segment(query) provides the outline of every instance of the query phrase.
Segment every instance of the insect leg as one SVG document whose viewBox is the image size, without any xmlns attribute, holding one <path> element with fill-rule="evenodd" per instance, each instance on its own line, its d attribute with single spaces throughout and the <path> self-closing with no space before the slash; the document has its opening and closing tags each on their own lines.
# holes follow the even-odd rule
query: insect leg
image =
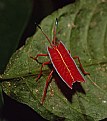
<svg viewBox="0 0 107 121">
<path fill-rule="evenodd" d="M 43 104 L 45 99 L 48 87 L 50 82 L 52 81 L 51 78 L 54 71 L 55 70 L 52 70 L 49 75 L 46 81 L 46 83 L 45 87 L 41 101 L 41 104 Z"/>
<path fill-rule="evenodd" d="M 90 75 L 90 73 L 86 72 L 83 67 L 81 63 L 80 58 L 78 56 L 74 56 L 76 57 L 73 57 L 73 59 L 78 59 L 79 65 L 81 70 L 84 75 Z"/>
<path fill-rule="evenodd" d="M 102 90 L 101 87 L 94 82 L 89 75 L 90 75 L 90 73 L 86 72 L 85 71 L 83 68 L 82 63 L 81 65 L 80 58 L 77 56 L 76 56 L 72 58 L 77 59 L 78 59 L 79 65 L 80 63 L 80 68 L 82 72 L 84 75 L 88 75 L 89 76 L 87 76 L 90 81 L 98 88 L 101 90 Z"/>
<path fill-rule="evenodd" d="M 30 58 L 31 58 L 37 61 L 38 62 L 37 58 L 41 56 L 50 56 L 47 54 L 37 54 L 37 56 L 35 57 L 30 56 Z"/>
<path fill-rule="evenodd" d="M 40 78 L 42 74 L 42 68 L 46 65 L 50 64 L 52 62 L 49 61 L 47 62 L 42 63 L 42 64 L 39 75 L 38 76 L 36 80 L 37 82 L 39 78 Z"/>
</svg>

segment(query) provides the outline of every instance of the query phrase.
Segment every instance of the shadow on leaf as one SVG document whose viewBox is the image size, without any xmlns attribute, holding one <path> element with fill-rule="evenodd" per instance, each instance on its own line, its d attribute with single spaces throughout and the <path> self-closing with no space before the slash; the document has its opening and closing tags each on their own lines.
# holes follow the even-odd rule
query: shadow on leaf
<svg viewBox="0 0 107 121">
<path fill-rule="evenodd" d="M 66 84 L 60 77 L 57 73 L 58 72 L 54 71 L 53 76 L 54 80 L 55 78 L 55 83 L 56 83 L 58 87 L 61 91 L 68 101 L 72 103 L 72 96 L 77 92 L 79 92 L 83 94 L 86 94 L 85 91 L 81 85 L 81 83 L 79 82 L 74 83 L 71 90 Z M 53 68 L 52 64 L 50 64 L 49 67 L 51 70 Z"/>
</svg>

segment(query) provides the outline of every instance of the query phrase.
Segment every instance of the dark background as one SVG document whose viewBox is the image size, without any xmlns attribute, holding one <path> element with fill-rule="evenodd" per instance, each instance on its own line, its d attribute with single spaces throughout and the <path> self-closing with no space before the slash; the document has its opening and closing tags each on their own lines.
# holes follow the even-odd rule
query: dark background
<svg viewBox="0 0 107 121">
<path fill-rule="evenodd" d="M 68 4 L 73 3 L 76 1 L 74 0 L 33 0 L 33 8 L 31 17 L 27 26 L 21 39 L 18 47 L 22 46 L 24 43 L 27 37 L 28 37 L 34 34 L 35 30 L 35 26 L 34 23 L 37 22 L 39 24 L 43 18 L 44 18 L 56 10 L 58 10 L 58 9 L 63 7 L 64 6 Z"/>
<path fill-rule="evenodd" d="M 33 35 L 35 31 L 35 24 L 34 24 L 35 22 L 39 24 L 43 18 L 47 16 L 53 12 L 54 11 L 68 4 L 75 2 L 75 0 L 33 0 L 32 3 L 32 11 L 28 22 L 20 39 L 19 38 L 19 43 L 17 47 L 17 49 L 21 47 L 21 46 L 25 44 L 25 42 L 26 38 Z M 1 117 L 0 121 L 45 121 L 45 119 L 44 119 L 32 109 L 26 105 L 20 103 L 14 100 L 9 97 L 3 92 L 4 104 L 4 105 L 0 112 Z M 59 119 L 58 121 L 63 121 L 63 119 Z M 5 64 L 4 68 L 6 66 Z"/>
</svg>

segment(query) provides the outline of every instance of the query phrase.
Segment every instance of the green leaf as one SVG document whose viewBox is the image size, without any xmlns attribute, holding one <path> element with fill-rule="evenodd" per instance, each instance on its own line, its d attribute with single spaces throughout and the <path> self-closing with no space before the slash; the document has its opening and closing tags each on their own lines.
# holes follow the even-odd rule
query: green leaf
<svg viewBox="0 0 107 121">
<path fill-rule="evenodd" d="M 53 78 L 48 90 L 45 102 L 43 105 L 40 105 L 40 102 L 47 77 L 50 71 L 48 67 L 43 68 L 43 75 L 38 82 L 35 82 L 35 79 L 39 73 L 41 65 L 31 59 L 30 56 L 35 56 L 40 53 L 47 53 L 46 48 L 49 44 L 46 39 L 39 29 L 33 37 L 27 39 L 25 46 L 24 46 L 14 53 L 10 60 L 4 75 L 2 75 L 2 86 L 4 91 L 11 97 L 15 99 L 20 102 L 27 104 L 44 117 L 49 120 L 54 120 L 62 118 L 68 121 L 81 121 L 85 120 L 90 121 L 97 121 L 102 119 L 107 118 L 107 80 L 107 37 L 107 1 L 101 0 L 80 0 L 57 11 L 43 20 L 40 26 L 49 37 L 52 38 L 52 29 L 55 22 L 55 18 L 57 17 L 59 21 L 59 30 L 57 30 L 61 33 L 57 35 L 59 39 L 61 39 L 67 48 L 71 52 L 72 56 L 77 55 L 81 58 L 82 63 L 86 71 L 90 73 L 90 76 L 85 76 L 87 82 L 79 84 L 74 84 L 72 91 L 64 86 L 62 82 L 56 84 Z M 38 61 L 44 62 L 50 59 L 45 57 L 40 57 Z M 65 87 L 61 88 L 60 89 L 61 85 Z M 62 92 L 60 90 L 63 88 Z M 51 94 L 53 90 L 53 95 Z M 64 97 L 63 93 L 66 95 Z"/>
</svg>

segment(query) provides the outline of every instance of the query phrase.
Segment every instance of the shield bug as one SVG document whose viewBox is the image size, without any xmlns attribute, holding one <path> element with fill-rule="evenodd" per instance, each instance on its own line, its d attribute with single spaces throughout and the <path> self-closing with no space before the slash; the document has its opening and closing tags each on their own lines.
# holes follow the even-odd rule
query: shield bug
<svg viewBox="0 0 107 121">
<path fill-rule="evenodd" d="M 47 47 L 47 54 L 37 54 L 37 56 L 35 57 L 30 57 L 32 58 L 38 62 L 38 60 L 37 60 L 39 56 L 49 56 L 50 60 L 47 62 L 43 62 L 40 70 L 40 73 L 37 78 L 36 81 L 41 77 L 42 73 L 42 68 L 46 65 L 52 64 L 53 66 L 53 67 L 47 78 L 45 88 L 43 94 L 43 96 L 41 102 L 43 104 L 45 99 L 48 87 L 54 72 L 56 72 L 59 76 L 71 90 L 72 88 L 73 83 L 78 82 L 85 82 L 85 80 L 82 74 L 86 75 L 90 73 L 85 72 L 78 56 L 73 57 L 71 56 L 69 51 L 67 50 L 65 46 L 61 40 L 58 41 L 57 37 L 56 36 L 56 27 L 58 23 L 57 18 L 56 21 L 56 25 L 54 26 L 53 33 L 53 38 L 52 43 L 50 40 L 39 25 L 37 25 L 38 27 L 47 39 L 50 44 L 50 47 Z M 79 63 L 80 69 L 81 69 L 82 73 L 81 73 L 74 60 L 75 59 L 77 59 Z"/>
</svg>

